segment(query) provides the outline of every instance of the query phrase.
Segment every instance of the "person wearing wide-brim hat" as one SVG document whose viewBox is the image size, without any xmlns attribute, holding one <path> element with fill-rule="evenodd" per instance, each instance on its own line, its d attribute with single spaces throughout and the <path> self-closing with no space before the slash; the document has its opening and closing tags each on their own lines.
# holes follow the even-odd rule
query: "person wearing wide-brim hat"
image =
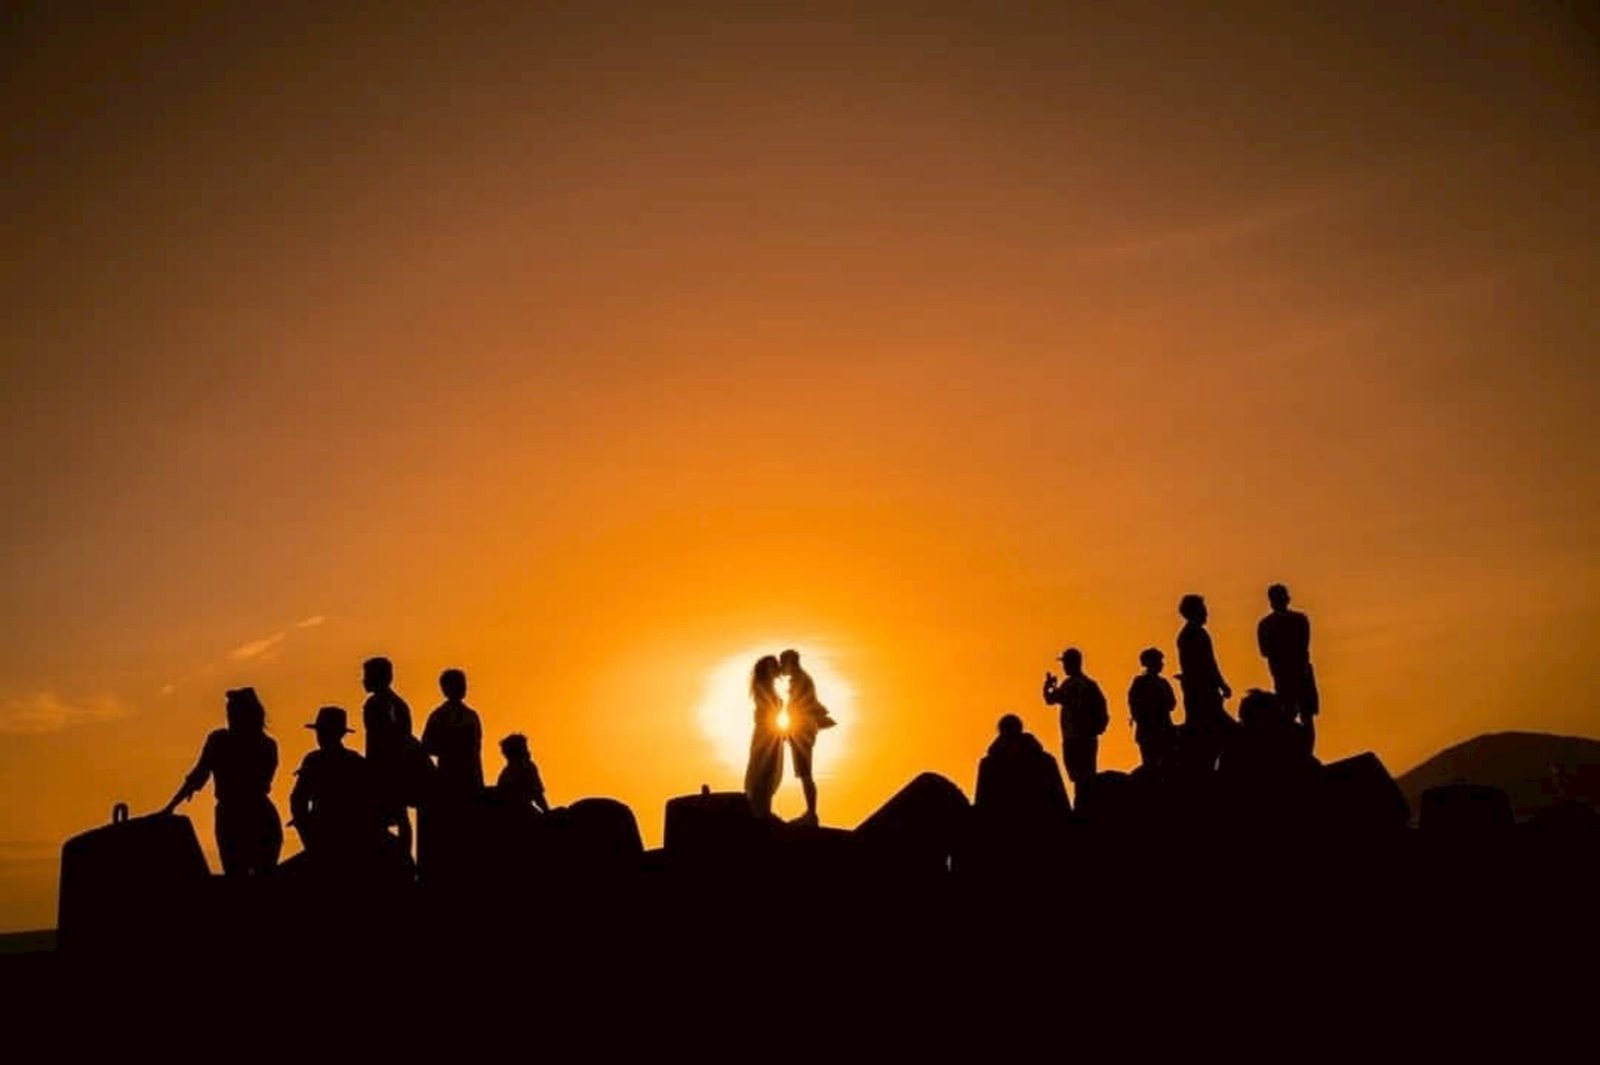
<svg viewBox="0 0 1600 1065">
<path fill-rule="evenodd" d="M 352 732 L 345 709 L 335 706 L 323 706 L 305 727 L 316 731 L 318 748 L 308 753 L 296 773 L 296 783 L 289 800 L 293 817 L 290 823 L 299 832 L 306 851 L 313 856 L 331 854 L 365 848 L 381 835 L 367 765 L 361 754 L 344 747 L 344 737 Z"/>
<path fill-rule="evenodd" d="M 316 719 L 303 727 L 317 731 L 320 740 L 324 733 L 341 737 L 355 732 L 348 725 L 348 714 L 343 708 L 335 706 L 326 706 L 319 709 Z"/>
</svg>

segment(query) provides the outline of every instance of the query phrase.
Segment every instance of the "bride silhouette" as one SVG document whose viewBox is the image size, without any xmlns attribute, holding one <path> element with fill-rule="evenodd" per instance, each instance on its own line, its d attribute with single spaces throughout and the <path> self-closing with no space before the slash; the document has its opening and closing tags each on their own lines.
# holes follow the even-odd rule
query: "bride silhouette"
<svg viewBox="0 0 1600 1065">
<path fill-rule="evenodd" d="M 771 816 L 773 800 L 782 778 L 785 742 L 784 732 L 778 718 L 785 707 L 775 688 L 780 673 L 780 664 L 777 656 L 767 655 L 758 660 L 753 668 L 750 683 L 750 693 L 754 708 L 754 725 L 745 779 L 745 791 L 754 812 L 760 817 Z"/>
</svg>

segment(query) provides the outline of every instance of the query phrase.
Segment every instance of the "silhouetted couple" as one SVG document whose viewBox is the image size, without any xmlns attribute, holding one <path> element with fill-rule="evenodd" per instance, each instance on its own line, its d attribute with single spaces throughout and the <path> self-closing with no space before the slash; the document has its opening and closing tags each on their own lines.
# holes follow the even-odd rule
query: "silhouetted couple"
<svg viewBox="0 0 1600 1065">
<path fill-rule="evenodd" d="M 791 649 L 778 656 L 763 656 L 752 669 L 750 691 L 754 712 L 754 725 L 744 787 L 754 812 L 764 818 L 772 813 L 772 803 L 782 779 L 785 745 L 792 751 L 793 769 L 802 786 L 807 807 L 802 819 L 807 824 L 817 824 L 817 796 L 813 773 L 813 751 L 819 731 L 837 724 L 817 697 L 813 679 L 801 666 L 799 653 Z M 777 691 L 778 680 L 787 680 L 787 702 Z"/>
</svg>

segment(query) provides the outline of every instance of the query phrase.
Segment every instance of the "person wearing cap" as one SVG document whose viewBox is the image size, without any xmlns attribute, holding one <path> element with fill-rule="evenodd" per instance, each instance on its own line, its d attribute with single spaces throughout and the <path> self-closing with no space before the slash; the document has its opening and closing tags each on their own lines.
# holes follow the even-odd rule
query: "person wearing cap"
<svg viewBox="0 0 1600 1065">
<path fill-rule="evenodd" d="M 225 692 L 225 727 L 209 733 L 198 761 L 163 812 L 169 813 L 204 788 L 208 780 L 214 780 L 216 797 L 215 832 L 224 874 L 231 877 L 262 875 L 276 866 L 284 837 L 280 818 L 269 794 L 278 763 L 278 745 L 266 732 L 266 712 L 254 688 L 246 687 Z"/>
<path fill-rule="evenodd" d="M 1043 686 L 1044 703 L 1060 706 L 1060 721 L 1063 739 L 1063 763 L 1073 787 L 1072 802 L 1081 806 L 1084 789 L 1096 776 L 1099 737 L 1109 725 L 1109 713 L 1106 700 L 1098 684 L 1083 673 L 1083 655 L 1077 648 L 1068 648 L 1058 657 L 1066 677 L 1060 680 L 1052 673 L 1046 674 Z"/>
<path fill-rule="evenodd" d="M 1290 609 L 1290 592 L 1284 584 L 1276 583 L 1266 589 L 1271 612 L 1260 620 L 1257 631 L 1259 651 L 1266 660 L 1273 680 L 1274 691 L 1290 720 L 1299 720 L 1308 740 L 1314 745 L 1314 720 L 1319 710 L 1319 699 L 1309 652 L 1311 634 L 1309 620 L 1304 613 Z"/>
<path fill-rule="evenodd" d="M 1139 661 L 1144 670 L 1133 679 L 1127 696 L 1136 744 L 1139 748 L 1142 766 L 1158 769 L 1168 765 L 1177 748 L 1178 734 L 1171 715 L 1176 705 L 1176 698 L 1170 683 L 1162 675 L 1164 656 L 1160 650 L 1152 647 L 1140 652 Z"/>
<path fill-rule="evenodd" d="M 320 708 L 314 721 L 305 727 L 315 730 L 318 747 L 306 755 L 296 774 L 296 782 L 290 798 L 291 825 L 296 828 L 309 855 L 343 857 L 367 850 L 384 833 L 365 758 L 344 746 L 344 736 L 351 734 L 345 709 L 333 705 Z"/>
</svg>

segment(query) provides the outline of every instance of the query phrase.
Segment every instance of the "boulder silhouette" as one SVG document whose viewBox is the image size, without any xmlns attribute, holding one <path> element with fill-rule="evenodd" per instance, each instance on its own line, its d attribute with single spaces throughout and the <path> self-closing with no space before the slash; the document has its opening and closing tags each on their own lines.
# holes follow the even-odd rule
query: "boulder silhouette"
<svg viewBox="0 0 1600 1065">
<path fill-rule="evenodd" d="M 1482 784 L 1504 789 L 1510 800 L 1514 817 L 1520 821 L 1565 799 L 1574 799 L 1600 808 L 1600 740 L 1543 733 L 1513 731 L 1481 735 L 1440 751 L 1401 776 L 1398 781 L 1413 809 L 1420 811 L 1421 796 L 1428 788 L 1453 783 Z"/>
<path fill-rule="evenodd" d="M 947 778 L 933 772 L 924 772 L 912 780 L 855 829 L 861 849 L 876 862 L 917 873 L 944 872 L 966 829 L 970 806 L 962 790 Z"/>
<path fill-rule="evenodd" d="M 153 944 L 167 949 L 201 924 L 211 873 L 189 818 L 165 812 L 131 819 L 126 803 L 114 806 L 111 823 L 73 837 L 63 845 L 59 893 L 58 944 L 63 952 L 90 953 L 137 951 Z"/>
<path fill-rule="evenodd" d="M 1515 820 L 1510 798 L 1504 790 L 1493 786 L 1474 784 L 1449 784 L 1429 788 L 1420 797 L 1419 828 L 1427 836 L 1477 837 L 1509 832 L 1514 827 Z"/>
<path fill-rule="evenodd" d="M 1365 753 L 1323 765 L 1317 787 L 1317 805 L 1324 827 L 1341 832 L 1359 834 L 1393 834 L 1405 829 L 1410 819 L 1410 807 L 1404 795 L 1375 753 Z"/>
<path fill-rule="evenodd" d="M 581 878 L 636 873 L 641 869 L 644 849 L 636 818 L 630 808 L 618 800 L 607 798 L 585 798 L 550 812 L 548 828 L 553 837 L 552 861 L 560 873 Z"/>
<path fill-rule="evenodd" d="M 704 787 L 700 793 L 675 797 L 666 803 L 663 843 L 667 861 L 672 868 L 723 866 L 749 861 L 770 837 L 771 830 L 765 819 L 756 817 L 744 792 L 713 792 Z"/>
</svg>

